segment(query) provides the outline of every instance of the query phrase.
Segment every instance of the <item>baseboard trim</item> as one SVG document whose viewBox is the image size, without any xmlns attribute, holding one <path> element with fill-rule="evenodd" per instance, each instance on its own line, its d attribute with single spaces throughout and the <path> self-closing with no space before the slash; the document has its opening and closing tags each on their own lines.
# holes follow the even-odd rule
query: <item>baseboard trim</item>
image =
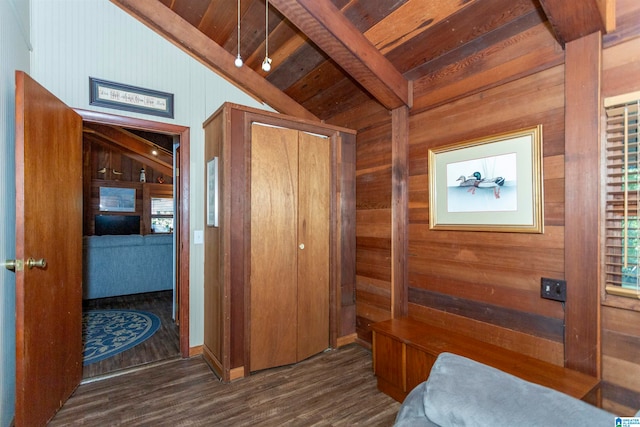
<svg viewBox="0 0 640 427">
<path fill-rule="evenodd" d="M 337 347 L 339 348 L 346 345 L 351 344 L 355 342 L 357 338 L 357 335 L 358 334 L 354 333 L 352 334 L 340 337 L 337 338 Z"/>
<path fill-rule="evenodd" d="M 244 372 L 245 370 L 243 365 L 242 367 L 234 368 L 230 370 L 229 377 L 230 381 L 233 381 L 237 379 L 244 378 L 245 376 Z"/>
<path fill-rule="evenodd" d="M 222 364 L 208 349 L 203 347 L 203 351 L 202 356 L 205 361 L 210 367 L 213 371 L 222 381 L 226 381 L 225 372 L 223 368 Z"/>
<path fill-rule="evenodd" d="M 182 360 L 179 356 L 171 358 L 154 362 L 152 362 L 112 372 L 101 375 L 88 378 L 81 380 L 80 385 L 90 384 L 96 382 L 120 376 L 125 375 L 143 370 L 160 366 L 177 361 Z"/>
<path fill-rule="evenodd" d="M 203 346 L 201 345 L 197 346 L 191 347 L 189 349 L 189 356 L 190 358 L 196 356 L 202 355 L 203 353 Z"/>
</svg>

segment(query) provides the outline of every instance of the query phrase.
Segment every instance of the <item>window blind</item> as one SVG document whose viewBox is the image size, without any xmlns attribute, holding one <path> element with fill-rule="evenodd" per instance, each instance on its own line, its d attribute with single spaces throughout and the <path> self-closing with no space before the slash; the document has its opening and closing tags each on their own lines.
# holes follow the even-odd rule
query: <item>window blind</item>
<svg viewBox="0 0 640 427">
<path fill-rule="evenodd" d="M 151 198 L 151 215 L 173 215 L 174 211 L 174 203 L 172 198 Z"/>
<path fill-rule="evenodd" d="M 606 122 L 606 140 L 605 144 L 606 176 L 605 239 L 604 261 L 605 273 L 605 290 L 609 294 L 640 299 L 640 157 L 638 140 L 639 126 L 640 92 L 605 100 Z"/>
</svg>

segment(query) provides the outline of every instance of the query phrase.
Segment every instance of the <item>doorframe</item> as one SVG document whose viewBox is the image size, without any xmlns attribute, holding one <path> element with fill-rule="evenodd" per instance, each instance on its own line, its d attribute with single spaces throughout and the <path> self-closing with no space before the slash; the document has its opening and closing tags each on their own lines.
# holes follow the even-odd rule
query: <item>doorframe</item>
<svg viewBox="0 0 640 427">
<path fill-rule="evenodd" d="M 189 270 L 190 246 L 190 128 L 183 126 L 172 124 L 116 115 L 112 114 L 73 108 L 82 117 L 83 122 L 117 126 L 179 136 L 181 153 L 179 166 L 180 184 L 178 189 L 181 206 L 179 220 L 179 234 L 176 240 L 179 249 L 178 264 L 187 268 L 181 268 L 176 288 L 179 293 L 179 331 L 180 353 L 183 358 L 190 358 L 189 335 Z"/>
</svg>

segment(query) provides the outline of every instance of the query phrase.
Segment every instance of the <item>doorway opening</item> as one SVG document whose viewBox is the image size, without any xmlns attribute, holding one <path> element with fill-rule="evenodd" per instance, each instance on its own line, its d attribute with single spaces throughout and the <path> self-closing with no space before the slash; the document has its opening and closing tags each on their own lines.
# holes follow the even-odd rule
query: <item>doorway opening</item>
<svg viewBox="0 0 640 427">
<path fill-rule="evenodd" d="M 104 277 L 104 269 L 113 284 L 109 290 L 83 289 L 83 311 L 100 310 L 140 311 L 156 317 L 160 324 L 156 332 L 142 343 L 112 356 L 84 366 L 83 373 L 84 380 L 111 374 L 118 371 L 171 358 L 189 356 L 189 163 L 189 128 L 170 124 L 76 109 L 83 119 L 84 143 L 99 147 L 92 156 L 91 150 L 86 150 L 83 163 L 84 197 L 84 283 L 99 282 L 96 277 Z M 101 191 L 105 201 L 113 200 L 106 190 L 119 192 L 124 191 L 125 198 L 134 193 L 132 206 L 100 207 Z M 98 264 L 87 265 L 88 252 L 96 259 L 101 255 L 112 254 L 116 258 L 110 263 L 103 258 Z M 123 219 L 130 225 L 121 227 L 108 225 L 115 220 Z M 133 279 L 137 274 L 139 284 L 128 286 L 129 278 Z M 109 277 L 109 271 L 119 272 L 118 278 Z M 148 262 L 155 263 L 155 267 L 148 268 Z M 88 274 L 94 275 L 93 280 L 88 280 Z M 106 262 L 111 267 L 101 269 Z M 124 242 L 125 248 L 116 247 Z"/>
</svg>

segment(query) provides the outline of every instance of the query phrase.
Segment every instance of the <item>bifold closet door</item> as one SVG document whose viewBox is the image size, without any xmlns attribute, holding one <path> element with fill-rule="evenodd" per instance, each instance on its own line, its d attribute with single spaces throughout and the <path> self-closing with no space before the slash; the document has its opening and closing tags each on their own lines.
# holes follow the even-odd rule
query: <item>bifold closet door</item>
<svg viewBox="0 0 640 427">
<path fill-rule="evenodd" d="M 299 187 L 298 210 L 298 244 L 305 248 L 298 250 L 298 361 L 328 349 L 329 337 L 329 242 L 330 220 L 330 146 L 329 139 L 299 131 Z"/>
<path fill-rule="evenodd" d="M 297 250 L 298 142 L 298 132 L 294 130 L 269 127 L 253 124 L 252 128 L 251 147 L 251 241 L 250 312 L 250 367 L 252 371 L 294 363 L 297 357 Z"/>
<path fill-rule="evenodd" d="M 330 145 L 328 139 L 295 130 L 253 124 L 252 128 L 251 147 L 251 259 L 250 312 L 250 367 L 252 371 L 294 363 L 326 349 L 329 341 L 329 273 Z"/>
</svg>

